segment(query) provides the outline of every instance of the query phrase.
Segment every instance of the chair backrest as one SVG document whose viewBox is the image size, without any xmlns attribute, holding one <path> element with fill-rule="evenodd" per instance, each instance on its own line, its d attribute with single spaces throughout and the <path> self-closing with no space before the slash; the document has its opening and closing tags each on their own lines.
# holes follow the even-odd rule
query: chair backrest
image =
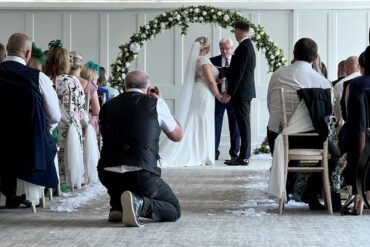
<svg viewBox="0 0 370 247">
<path fill-rule="evenodd" d="M 85 107 L 86 107 L 85 109 L 88 114 L 90 111 L 90 103 L 91 93 L 89 92 L 85 94 Z"/>
<path fill-rule="evenodd" d="M 281 88 L 280 91 L 281 106 L 282 116 L 282 120 L 283 120 L 282 124 L 282 128 L 286 127 L 288 123 L 291 116 L 292 116 L 300 101 L 299 97 L 297 93 L 297 90 L 287 89 Z"/>
</svg>

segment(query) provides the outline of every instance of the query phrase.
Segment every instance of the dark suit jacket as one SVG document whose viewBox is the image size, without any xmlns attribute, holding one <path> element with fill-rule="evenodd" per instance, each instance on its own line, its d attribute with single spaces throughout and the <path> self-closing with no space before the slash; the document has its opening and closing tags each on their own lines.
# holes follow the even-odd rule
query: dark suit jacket
<svg viewBox="0 0 370 247">
<path fill-rule="evenodd" d="M 226 71 L 226 76 L 229 82 L 228 87 L 227 93 L 233 97 L 245 97 L 254 98 L 256 97 L 254 77 L 254 73 L 256 62 L 255 52 L 252 43 L 250 39 L 246 39 L 238 45 L 235 51 L 229 67 Z"/>
<path fill-rule="evenodd" d="M 0 122 L 0 129 L 3 130 L 2 139 L 5 145 L 0 150 L 0 156 L 2 160 L 0 163 L 0 172 L 7 174 L 12 174 L 19 178 L 34 184 L 51 188 L 55 188 L 58 183 L 58 179 L 55 167 L 54 160 L 56 152 L 56 145 L 48 129 L 46 119 L 43 108 L 43 103 L 39 89 L 39 71 L 27 67 L 19 63 L 11 61 L 7 61 L 0 64 L 0 105 L 0 114 L 3 118 Z"/>
<path fill-rule="evenodd" d="M 218 67 L 222 67 L 222 57 L 221 55 L 217 55 L 219 56 L 211 57 L 210 60 L 214 66 Z M 217 84 L 218 89 L 221 93 L 221 84 Z"/>
<path fill-rule="evenodd" d="M 308 109 L 313 125 L 321 140 L 324 141 L 328 137 L 329 131 L 329 117 L 331 116 L 332 112 L 331 93 L 331 89 L 313 88 L 303 88 L 298 91 L 298 95 L 303 99 Z"/>
</svg>

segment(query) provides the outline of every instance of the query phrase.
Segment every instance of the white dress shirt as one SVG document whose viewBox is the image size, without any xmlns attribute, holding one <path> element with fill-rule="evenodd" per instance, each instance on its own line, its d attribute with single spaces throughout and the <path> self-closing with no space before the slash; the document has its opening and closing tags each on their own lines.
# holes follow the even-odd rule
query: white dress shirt
<svg viewBox="0 0 370 247">
<path fill-rule="evenodd" d="M 280 89 L 283 88 L 290 90 L 298 90 L 302 88 L 331 88 L 330 82 L 324 77 L 313 69 L 310 63 L 303 61 L 295 61 L 294 63 L 279 69 L 272 74 L 269 84 L 267 98 L 267 105 L 269 113 L 269 117 L 268 126 L 269 130 L 278 133 L 281 131 L 282 118 L 280 96 Z M 287 112 L 293 113 L 299 103 L 295 104 L 287 105 Z"/>
<path fill-rule="evenodd" d="M 56 127 L 59 121 L 60 121 L 61 115 L 59 107 L 59 101 L 56 93 L 53 87 L 52 86 L 52 82 L 43 72 L 39 72 L 39 87 L 40 91 L 43 101 L 43 107 L 48 125 L 50 130 Z M 7 56 L 5 61 L 12 61 L 20 63 L 25 66 L 26 66 L 26 62 L 21 58 L 16 56 Z"/>
</svg>

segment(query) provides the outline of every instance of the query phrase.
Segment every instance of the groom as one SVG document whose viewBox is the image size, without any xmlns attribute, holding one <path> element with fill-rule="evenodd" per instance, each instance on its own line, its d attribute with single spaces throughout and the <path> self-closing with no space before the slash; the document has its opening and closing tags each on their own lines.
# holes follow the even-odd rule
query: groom
<svg viewBox="0 0 370 247">
<path fill-rule="evenodd" d="M 216 99 L 215 102 L 215 158 L 217 161 L 220 153 L 218 149 L 219 147 L 224 114 L 225 110 L 227 111 L 229 128 L 230 140 L 230 147 L 229 152 L 231 159 L 235 159 L 238 154 L 240 146 L 240 139 L 239 132 L 236 120 L 236 112 L 233 100 L 225 104 Z M 229 67 L 233 51 L 233 41 L 229 38 L 222 38 L 219 43 L 219 46 L 221 54 L 210 59 L 214 66 L 219 67 Z M 218 84 L 218 89 L 221 94 L 226 92 L 229 81 L 223 80 L 223 82 Z"/>
<path fill-rule="evenodd" d="M 227 80 L 229 81 L 227 92 L 221 96 L 221 101 L 225 103 L 229 102 L 232 96 L 236 109 L 237 121 L 240 133 L 241 141 L 240 153 L 237 158 L 224 164 L 237 166 L 238 165 L 245 166 L 249 164 L 249 159 L 251 151 L 251 140 L 250 117 L 250 110 L 252 98 L 256 97 L 254 81 L 254 72 L 256 61 L 255 52 L 251 41 L 249 38 L 249 24 L 244 21 L 238 21 L 234 23 L 235 38 L 240 43 L 235 52 L 229 68 L 225 71 Z"/>
</svg>

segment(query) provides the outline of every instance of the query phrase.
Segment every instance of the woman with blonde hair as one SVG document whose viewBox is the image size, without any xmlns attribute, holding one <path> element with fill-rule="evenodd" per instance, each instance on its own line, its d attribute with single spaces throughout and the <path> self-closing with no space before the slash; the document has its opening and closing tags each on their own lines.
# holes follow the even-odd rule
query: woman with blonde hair
<svg viewBox="0 0 370 247">
<path fill-rule="evenodd" d="M 84 89 L 85 95 L 90 94 L 90 106 L 88 110 L 89 110 L 90 122 L 93 126 L 95 130 L 97 135 L 99 134 L 99 127 L 98 120 L 100 109 L 99 99 L 97 89 L 98 91 L 97 79 L 98 81 L 99 73 L 99 65 L 91 61 L 87 62 L 82 68 L 80 73 L 80 77 L 85 80 L 82 81 L 82 85 Z"/>
<path fill-rule="evenodd" d="M 211 165 L 215 164 L 215 156 L 214 152 L 215 142 L 214 116 L 215 106 L 215 97 L 220 100 L 221 96 L 216 85 L 216 79 L 218 75 L 218 70 L 211 62 L 208 56 L 210 49 L 210 43 L 208 38 L 202 36 L 197 38 L 193 44 L 188 60 L 183 83 L 179 96 L 176 101 L 176 106 L 175 117 L 179 122 L 183 130 L 183 138 L 179 143 L 174 143 L 165 138 L 160 145 L 160 153 L 163 160 L 160 162 L 165 166 L 182 166 L 207 165 Z"/>
</svg>

